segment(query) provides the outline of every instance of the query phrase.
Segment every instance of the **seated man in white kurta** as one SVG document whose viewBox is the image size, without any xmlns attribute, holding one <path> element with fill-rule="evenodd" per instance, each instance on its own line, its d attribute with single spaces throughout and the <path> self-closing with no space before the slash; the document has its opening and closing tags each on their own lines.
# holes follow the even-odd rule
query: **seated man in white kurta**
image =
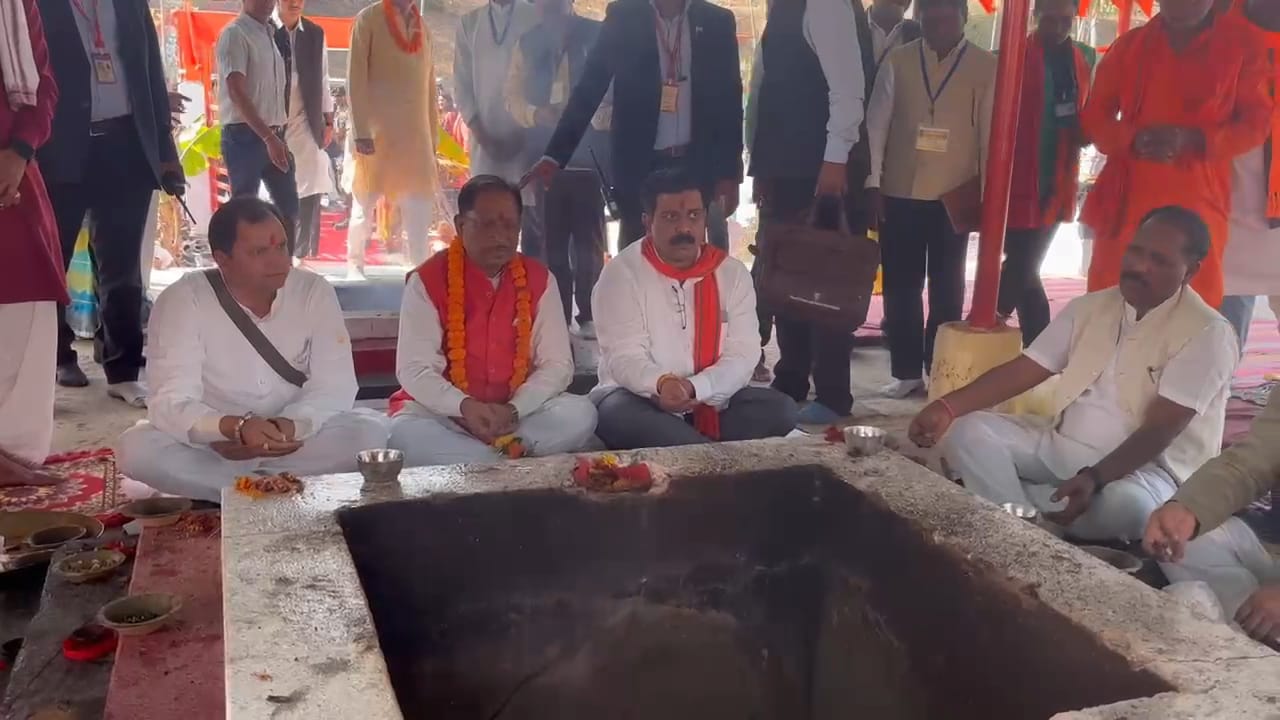
<svg viewBox="0 0 1280 720">
<path fill-rule="evenodd" d="M 349 338 L 334 290 L 320 275 L 292 268 L 280 211 L 258 198 L 240 197 L 223 204 L 211 218 L 208 236 L 218 270 L 188 273 L 159 295 L 150 318 L 147 371 L 152 389 L 148 418 L 120 436 L 117 451 L 121 472 L 162 492 L 213 501 L 240 476 L 287 471 L 301 476 L 355 471 L 358 451 L 384 446 L 387 435 L 386 420 L 376 413 L 352 411 L 357 389 Z M 222 284 L 241 320 L 251 324 L 287 365 L 273 367 L 236 324 L 214 289 Z"/>
<path fill-rule="evenodd" d="M 457 237 L 447 251 L 438 253 L 409 275 L 401 307 L 396 373 L 403 389 L 394 399 L 390 446 L 404 452 L 407 466 L 496 462 L 513 447 L 521 447 L 523 455 L 542 456 L 577 451 L 590 441 L 596 425 L 596 410 L 587 398 L 566 394 L 574 368 L 566 323 L 557 287 L 545 266 L 516 252 L 522 209 L 519 189 L 498 177 L 481 175 L 471 179 L 458 193 Z"/>
<path fill-rule="evenodd" d="M 945 462 L 971 491 L 994 502 L 1035 505 L 1074 537 L 1089 540 L 1139 540 L 1151 513 L 1172 496 L 1182 482 L 1217 453 L 1221 443 L 1230 379 L 1237 360 L 1234 334 L 1225 320 L 1187 285 L 1209 250 L 1209 231 L 1198 215 L 1181 207 L 1163 207 L 1145 217 L 1123 258 L 1120 286 L 1076 298 L 1019 358 L 993 369 L 969 385 L 930 404 L 912 421 L 910 436 L 923 447 L 940 440 Z M 1055 421 L 985 412 L 1054 376 L 1059 376 L 1055 389 Z"/>
<path fill-rule="evenodd" d="M 759 329 L 753 280 L 746 266 L 706 241 L 706 199 L 697 182 L 679 171 L 664 170 L 648 178 L 642 191 L 647 237 L 625 249 L 605 267 L 593 293 L 593 306 L 601 352 L 598 387 L 590 393 L 599 411 L 598 435 L 611 450 L 670 446 L 782 436 L 794 429 L 797 417 L 796 402 L 777 390 L 747 386 L 759 359 Z"/>
</svg>

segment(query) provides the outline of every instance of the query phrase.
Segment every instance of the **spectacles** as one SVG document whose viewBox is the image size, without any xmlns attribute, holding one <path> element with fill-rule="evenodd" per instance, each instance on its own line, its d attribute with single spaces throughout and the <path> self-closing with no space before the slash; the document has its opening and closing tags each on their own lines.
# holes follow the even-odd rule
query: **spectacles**
<svg viewBox="0 0 1280 720">
<path fill-rule="evenodd" d="M 682 330 L 688 330 L 686 304 L 683 295 L 678 287 L 673 285 L 671 287 L 679 316 Z"/>
</svg>

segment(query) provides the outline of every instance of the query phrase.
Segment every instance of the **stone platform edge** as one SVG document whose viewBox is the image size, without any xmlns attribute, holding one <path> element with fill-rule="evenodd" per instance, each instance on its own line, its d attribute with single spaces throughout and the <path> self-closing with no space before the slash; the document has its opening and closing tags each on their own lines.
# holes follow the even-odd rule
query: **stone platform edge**
<svg viewBox="0 0 1280 720">
<path fill-rule="evenodd" d="M 858 489 L 878 496 L 892 511 L 921 525 L 935 538 L 1007 575 L 1012 582 L 1033 587 L 1042 602 L 1096 635 L 1104 645 L 1163 678 L 1178 691 L 1055 716 L 1059 720 L 1271 720 L 1280 716 L 1280 655 L 1196 613 L 1171 597 L 1150 588 L 894 453 L 853 460 L 841 448 L 813 439 L 792 439 L 648 450 L 631 454 L 680 478 L 821 464 Z M 437 495 L 566 487 L 574 459 L 566 456 L 486 466 L 458 466 L 409 469 L 402 474 L 399 485 L 364 491 L 359 475 L 336 475 L 308 480 L 301 495 L 255 501 L 229 491 L 224 495 L 223 532 L 224 615 L 227 719 L 360 717 L 368 720 L 401 719 L 365 597 L 334 512 L 344 508 Z"/>
</svg>

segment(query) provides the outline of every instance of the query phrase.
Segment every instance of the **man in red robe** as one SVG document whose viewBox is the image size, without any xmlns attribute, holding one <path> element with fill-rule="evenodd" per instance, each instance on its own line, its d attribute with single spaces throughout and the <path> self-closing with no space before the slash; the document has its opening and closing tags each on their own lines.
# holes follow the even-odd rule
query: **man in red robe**
<svg viewBox="0 0 1280 720">
<path fill-rule="evenodd" d="M 1036 29 L 1028 39 L 1019 120 L 1016 134 L 1012 184 L 1004 260 L 1000 279 L 998 310 L 1006 318 L 1016 311 L 1025 346 L 1029 346 L 1050 322 L 1049 301 L 1040 276 L 1040 267 L 1060 224 L 1074 219 L 1081 147 L 1084 141 L 1078 119 L 1087 97 L 1096 54 L 1092 47 L 1073 41 L 1070 35 L 1077 12 L 1077 0 L 1036 0 L 1035 8 Z"/>
<path fill-rule="evenodd" d="M 397 376 L 403 389 L 394 399 L 390 447 L 404 451 L 407 466 L 494 462 L 502 455 L 550 455 L 580 450 L 590 441 L 596 425 L 596 408 L 584 397 L 566 394 L 574 369 L 567 328 L 557 287 L 544 265 L 517 252 L 522 206 L 519 189 L 498 177 L 482 175 L 471 179 L 460 191 L 455 222 L 458 236 L 446 252 L 438 253 L 410 274 L 402 303 L 397 358 Z"/>
<path fill-rule="evenodd" d="M 37 469 L 48 454 L 53 436 L 54 374 L 57 334 L 57 303 L 69 303 L 55 223 L 42 176 L 33 158 L 36 150 L 48 140 L 58 94 L 36 0 L 20 0 L 0 4 L 0 71 L 6 102 L 0 102 L 0 286 L 0 414 L 0 485 L 53 484 L 61 480 Z"/>
<path fill-rule="evenodd" d="M 1149 23 L 1118 38 L 1102 61 L 1081 121 L 1085 134 L 1108 159 L 1085 204 L 1080 220 L 1096 232 L 1088 281 L 1090 292 L 1117 285 L 1127 238 L 1132 237 L 1141 218 L 1158 206 L 1179 205 L 1198 213 L 1210 227 L 1213 247 L 1191 284 L 1208 304 L 1217 308 L 1223 299 L 1222 256 L 1227 242 L 1232 160 L 1263 142 L 1270 127 L 1273 102 L 1267 91 L 1265 54 L 1255 35 L 1239 16 L 1214 13 L 1214 0 L 1163 0 L 1160 13 Z"/>
</svg>

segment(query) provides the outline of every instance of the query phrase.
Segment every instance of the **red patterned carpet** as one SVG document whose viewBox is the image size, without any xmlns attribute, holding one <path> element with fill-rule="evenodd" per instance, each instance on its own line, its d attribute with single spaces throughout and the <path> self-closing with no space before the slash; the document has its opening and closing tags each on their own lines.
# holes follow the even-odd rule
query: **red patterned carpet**
<svg viewBox="0 0 1280 720">
<path fill-rule="evenodd" d="M 113 510 L 121 501 L 119 479 L 112 451 L 106 448 L 75 452 L 50 457 L 45 463 L 45 468 L 54 474 L 67 478 L 65 482 L 54 486 L 0 488 L 0 510 L 29 510 L 34 509 L 73 512 L 95 515 Z"/>
<path fill-rule="evenodd" d="M 346 244 L 347 230 L 335 228 L 335 224 L 343 219 L 346 214 L 327 211 L 322 212 L 319 248 L 316 258 L 321 261 L 345 263 L 347 259 Z M 399 262 L 399 258 L 389 255 L 377 240 L 372 240 L 366 252 L 366 264 L 372 266 L 390 265 Z"/>
</svg>

